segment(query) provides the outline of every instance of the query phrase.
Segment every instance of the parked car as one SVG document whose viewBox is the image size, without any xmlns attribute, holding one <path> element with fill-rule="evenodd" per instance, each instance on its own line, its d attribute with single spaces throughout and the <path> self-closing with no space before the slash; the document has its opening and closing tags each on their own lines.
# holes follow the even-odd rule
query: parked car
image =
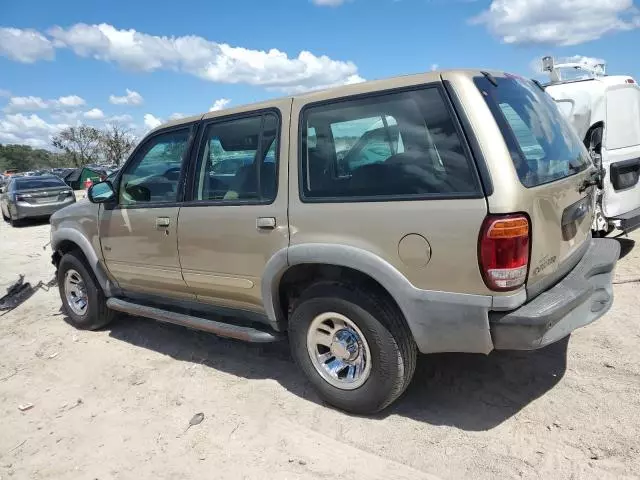
<svg viewBox="0 0 640 480">
<path fill-rule="evenodd" d="M 1 189 L 0 204 L 3 219 L 10 222 L 13 227 L 21 223 L 24 219 L 31 218 L 46 217 L 76 201 L 72 190 L 60 179 L 54 176 L 30 176 L 14 177 Z"/>
<path fill-rule="evenodd" d="M 593 230 L 595 235 L 604 236 L 616 229 L 628 233 L 640 227 L 640 87 L 632 77 L 625 75 L 607 76 L 605 63 L 594 65 L 577 62 L 556 61 L 550 57 L 545 57 L 542 62 L 552 81 L 545 88 L 558 104 L 560 110 L 569 121 L 590 152 L 597 167 L 602 172 L 596 182 L 599 188 L 596 194 L 596 214 L 594 218 Z"/>
<path fill-rule="evenodd" d="M 113 180 L 99 183 L 88 189 L 88 200 L 52 215 L 52 246 L 62 302 L 72 325 L 91 330 L 107 325 L 118 311 L 253 342 L 271 342 L 287 334 L 293 357 L 323 399 L 346 412 L 369 413 L 385 408 L 402 394 L 414 374 L 417 353 L 468 352 L 487 354 L 493 350 L 525 350 L 541 348 L 602 316 L 613 305 L 612 275 L 620 250 L 615 239 L 591 239 L 593 168 L 587 151 L 548 95 L 532 81 L 500 72 L 445 71 L 352 85 L 206 114 L 163 125 L 146 136 Z M 525 139 L 515 132 L 524 125 L 537 138 L 536 162 L 527 162 Z M 229 162 L 230 158 L 251 158 L 250 162 Z"/>
</svg>

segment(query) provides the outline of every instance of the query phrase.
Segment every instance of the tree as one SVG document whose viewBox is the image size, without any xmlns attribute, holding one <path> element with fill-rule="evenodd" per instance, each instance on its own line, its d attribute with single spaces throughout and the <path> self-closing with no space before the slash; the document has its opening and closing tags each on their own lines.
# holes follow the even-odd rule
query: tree
<svg viewBox="0 0 640 480">
<path fill-rule="evenodd" d="M 16 169 L 19 171 L 27 171 L 66 165 L 68 164 L 63 155 L 53 153 L 46 150 L 39 149 L 35 149 L 27 145 L 0 145 L 0 172 L 9 169 Z"/>
<path fill-rule="evenodd" d="M 80 167 L 94 161 L 98 158 L 100 151 L 102 136 L 102 132 L 94 127 L 83 125 L 75 127 L 70 127 L 62 131 L 57 135 L 52 138 L 52 145 L 61 150 L 70 156 L 75 166 Z"/>
<path fill-rule="evenodd" d="M 125 128 L 116 123 L 112 123 L 102 130 L 101 135 L 100 150 L 105 161 L 109 164 L 115 164 L 119 166 L 121 163 L 133 149 L 137 142 L 130 129 Z"/>
</svg>

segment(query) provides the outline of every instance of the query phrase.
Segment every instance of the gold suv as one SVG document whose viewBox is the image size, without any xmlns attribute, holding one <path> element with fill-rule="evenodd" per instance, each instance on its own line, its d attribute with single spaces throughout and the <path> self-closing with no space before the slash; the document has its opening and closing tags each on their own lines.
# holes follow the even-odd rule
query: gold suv
<svg viewBox="0 0 640 480">
<path fill-rule="evenodd" d="M 114 180 L 93 185 L 86 200 L 57 212 L 52 218 L 52 245 L 62 301 L 71 322 L 79 328 L 96 329 L 105 325 L 120 311 L 252 342 L 271 342 L 287 336 L 294 359 L 324 400 L 348 412 L 369 413 L 384 409 L 406 390 L 414 372 L 417 353 L 450 352 L 488 353 L 495 349 L 536 349 L 556 341 L 605 314 L 613 302 L 611 276 L 620 251 L 616 240 L 591 238 L 596 171 L 586 149 L 540 86 L 529 80 L 501 72 L 445 71 L 357 84 L 200 115 L 161 126 L 144 137 Z"/>
</svg>

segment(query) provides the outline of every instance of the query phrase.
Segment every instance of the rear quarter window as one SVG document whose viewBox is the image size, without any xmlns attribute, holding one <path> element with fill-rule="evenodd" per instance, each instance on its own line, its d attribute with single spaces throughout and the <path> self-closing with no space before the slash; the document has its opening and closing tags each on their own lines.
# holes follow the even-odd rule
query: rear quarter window
<svg viewBox="0 0 640 480">
<path fill-rule="evenodd" d="M 385 93 L 358 99 L 346 99 L 304 108 L 301 119 L 300 183 L 302 201 L 382 201 L 390 199 L 463 198 L 482 196 L 476 169 L 464 144 L 455 120 L 439 88 L 425 87 L 419 89 Z"/>
<path fill-rule="evenodd" d="M 516 76 L 494 77 L 495 85 L 483 76 L 474 78 L 474 82 L 484 97 L 502 133 L 521 183 L 526 187 L 533 187 L 571 176 L 586 169 L 590 164 L 586 149 L 566 120 L 551 97 L 531 81 Z"/>
</svg>

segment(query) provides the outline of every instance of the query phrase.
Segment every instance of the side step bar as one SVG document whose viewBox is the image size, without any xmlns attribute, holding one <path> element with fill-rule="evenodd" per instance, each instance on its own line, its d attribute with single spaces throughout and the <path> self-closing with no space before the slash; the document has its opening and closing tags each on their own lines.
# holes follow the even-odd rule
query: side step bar
<svg viewBox="0 0 640 480">
<path fill-rule="evenodd" d="M 266 343 L 278 341 L 283 338 L 281 335 L 248 327 L 229 324 L 161 309 L 144 305 L 138 304 L 125 300 L 111 297 L 107 301 L 107 307 L 113 310 L 129 314 L 134 316 L 147 317 L 162 322 L 188 327 L 194 329 L 208 332 L 220 336 L 255 343 Z"/>
</svg>

